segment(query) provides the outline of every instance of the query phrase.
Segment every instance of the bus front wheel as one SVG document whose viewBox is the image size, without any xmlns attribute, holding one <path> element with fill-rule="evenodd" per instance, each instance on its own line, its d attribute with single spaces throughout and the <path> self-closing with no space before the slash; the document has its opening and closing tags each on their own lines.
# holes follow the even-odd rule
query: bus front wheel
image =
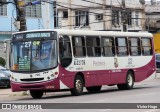
<svg viewBox="0 0 160 112">
<path fill-rule="evenodd" d="M 37 90 L 30 90 L 30 95 L 33 97 L 31 98 L 38 99 L 42 98 L 43 94 L 43 91 Z"/>
<path fill-rule="evenodd" d="M 81 76 L 79 75 L 78 74 L 75 78 L 74 83 L 74 87 L 75 88 L 71 89 L 71 94 L 75 96 L 81 95 L 83 92 L 84 82 Z"/>
<path fill-rule="evenodd" d="M 127 73 L 126 82 L 125 84 L 119 84 L 117 85 L 118 89 L 123 90 L 127 90 L 132 89 L 134 84 L 134 80 L 133 73 L 130 71 Z"/>
</svg>

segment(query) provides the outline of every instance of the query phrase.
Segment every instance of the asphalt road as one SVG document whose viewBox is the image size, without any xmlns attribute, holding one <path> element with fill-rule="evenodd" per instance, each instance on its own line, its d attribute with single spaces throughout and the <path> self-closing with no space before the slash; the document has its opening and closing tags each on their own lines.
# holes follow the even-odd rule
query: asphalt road
<svg viewBox="0 0 160 112">
<path fill-rule="evenodd" d="M 156 109 L 148 108 L 143 109 L 138 108 L 140 102 L 141 103 L 149 103 L 146 105 L 151 105 L 156 108 L 157 105 L 151 103 L 158 103 L 158 107 L 160 108 L 160 79 L 154 79 L 149 81 L 137 83 L 135 84 L 134 89 L 130 90 L 126 90 L 122 91 L 118 90 L 116 86 L 103 86 L 103 87 L 100 93 L 96 93 L 92 94 L 87 92 L 88 91 L 84 91 L 84 94 L 80 96 L 71 96 L 70 92 L 62 92 L 48 93 L 41 99 L 32 99 L 30 95 L 23 95 L 23 93 L 22 92 L 17 94 L 6 94 L 8 93 L 3 94 L 1 93 L 2 91 L 6 91 L 6 93 L 9 89 L 0 88 L 0 92 L 0 102 L 3 103 L 55 103 L 53 104 L 61 103 L 65 103 L 56 105 L 48 104 L 46 106 L 50 105 L 49 107 L 55 106 L 59 109 L 57 110 L 48 110 L 46 111 L 58 112 L 56 111 L 62 112 L 66 111 L 64 112 L 82 112 L 80 111 L 87 112 L 160 112 L 160 110 Z M 108 108 L 110 109 L 104 108 L 99 108 L 100 103 L 103 103 L 103 105 L 110 105 L 112 102 L 114 107 L 117 102 L 119 106 L 123 108 L 125 105 L 129 106 L 129 104 L 137 104 L 136 108 L 126 109 L 116 109 Z M 77 110 L 71 109 L 66 109 L 64 108 L 71 108 L 73 107 L 78 108 Z M 86 110 L 85 111 L 86 106 L 84 106 L 84 102 L 88 106 L 90 107 L 86 107 L 90 109 Z M 40 112 L 45 110 L 35 110 L 33 111 Z M 17 112 L 23 111 L 21 110 L 14 110 Z M 92 103 L 98 104 L 96 105 L 92 105 Z M 72 103 L 68 105 L 65 105 L 69 103 Z M 27 110 L 22 110 L 25 111 L 29 111 Z M 78 103 L 77 105 L 75 104 Z M 140 105 L 141 106 L 144 104 Z"/>
</svg>

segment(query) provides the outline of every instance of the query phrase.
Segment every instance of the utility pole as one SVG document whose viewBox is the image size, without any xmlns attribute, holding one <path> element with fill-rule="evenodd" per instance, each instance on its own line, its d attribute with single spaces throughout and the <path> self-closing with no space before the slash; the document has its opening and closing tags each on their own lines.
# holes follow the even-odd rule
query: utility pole
<svg viewBox="0 0 160 112">
<path fill-rule="evenodd" d="M 0 2 L 0 6 L 1 5 L 12 3 L 16 8 L 16 13 L 17 15 L 16 20 L 16 24 L 20 32 L 21 31 L 25 31 L 26 29 L 26 25 L 25 12 L 24 5 L 25 7 L 25 2 L 22 0 L 13 0 L 13 2 L 7 2 L 3 0 L 1 0 Z"/>
<path fill-rule="evenodd" d="M 122 18 L 122 31 L 126 32 L 127 30 L 127 20 L 126 13 L 125 0 L 122 0 L 122 16 L 121 14 Z"/>
<path fill-rule="evenodd" d="M 16 6 L 17 14 L 17 18 L 16 22 L 20 23 L 20 26 L 19 31 L 23 31 L 28 30 L 26 28 L 26 24 L 25 11 L 25 7 L 24 9 L 25 2 L 22 0 L 14 0 L 15 6 Z"/>
</svg>

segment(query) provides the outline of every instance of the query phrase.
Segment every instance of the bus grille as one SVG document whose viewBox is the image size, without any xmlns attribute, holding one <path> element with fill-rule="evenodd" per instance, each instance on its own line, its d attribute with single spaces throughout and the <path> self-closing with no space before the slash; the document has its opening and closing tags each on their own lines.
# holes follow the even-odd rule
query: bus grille
<svg viewBox="0 0 160 112">
<path fill-rule="evenodd" d="M 44 86 L 40 85 L 36 85 L 38 86 L 22 86 L 20 87 L 24 89 L 35 88 L 44 88 Z"/>
<path fill-rule="evenodd" d="M 21 81 L 40 81 L 45 79 L 43 78 L 30 78 L 26 79 L 21 79 Z"/>
</svg>

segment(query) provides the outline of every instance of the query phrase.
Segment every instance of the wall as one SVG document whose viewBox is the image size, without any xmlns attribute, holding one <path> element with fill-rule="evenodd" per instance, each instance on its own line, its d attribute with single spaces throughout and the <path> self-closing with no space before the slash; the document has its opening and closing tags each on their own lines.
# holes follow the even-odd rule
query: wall
<svg viewBox="0 0 160 112">
<path fill-rule="evenodd" d="M 111 17 L 112 17 L 111 11 L 113 7 L 117 7 L 120 11 L 122 8 L 122 0 L 93 0 L 90 2 L 96 2 L 97 4 L 87 2 L 80 0 L 57 0 L 57 3 L 65 7 L 58 7 L 58 11 L 59 15 L 58 16 L 60 17 L 59 20 L 60 27 L 58 28 L 67 29 L 72 29 L 97 30 L 117 30 L 121 31 L 122 27 L 122 23 L 116 26 L 112 25 Z M 143 5 L 138 1 L 140 0 L 125 0 L 126 4 L 126 10 L 131 9 L 132 11 L 132 18 L 136 17 L 135 16 L 135 12 L 138 11 L 139 13 L 139 18 L 143 18 L 141 19 L 139 19 L 139 24 L 137 27 L 134 23 L 135 23 L 135 19 L 132 19 L 133 22 L 132 26 L 130 26 L 129 25 L 128 30 L 133 31 L 139 31 L 144 30 L 145 24 L 144 25 L 145 20 L 144 11 L 144 5 Z M 93 13 L 89 13 L 89 23 L 91 23 L 89 26 L 85 27 L 79 27 L 79 28 L 74 26 L 75 24 L 75 17 L 74 19 L 75 14 L 75 10 L 85 10 L 91 12 L 95 12 Z M 103 20 L 96 20 L 95 18 L 95 14 L 94 13 L 104 13 Z M 63 10 L 68 10 L 68 15 L 70 16 L 72 16 L 67 19 L 60 18 L 64 15 L 62 15 Z M 100 4 L 104 4 L 105 5 L 100 5 Z M 112 8 L 110 7 L 112 4 Z M 71 8 L 73 9 L 68 9 Z M 64 26 L 66 27 L 63 27 Z"/>
</svg>

